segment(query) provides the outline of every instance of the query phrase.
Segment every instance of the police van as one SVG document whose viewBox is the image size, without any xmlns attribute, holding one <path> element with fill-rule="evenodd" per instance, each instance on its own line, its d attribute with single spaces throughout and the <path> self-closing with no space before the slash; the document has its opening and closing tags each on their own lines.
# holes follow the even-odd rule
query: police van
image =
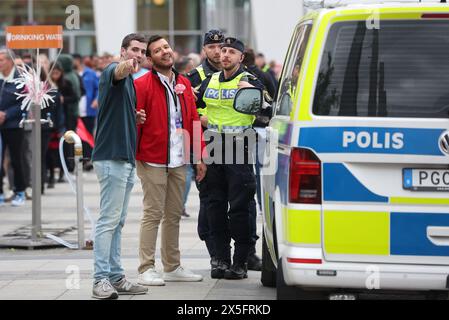
<svg viewBox="0 0 449 320">
<path fill-rule="evenodd" d="M 277 286 L 277 298 L 303 298 L 356 297 L 367 292 L 419 294 L 432 298 L 448 296 L 449 276 L 449 5 L 440 1 L 358 1 L 306 1 L 321 7 L 306 14 L 295 28 L 285 61 L 272 119 L 267 130 L 267 159 L 276 163 L 276 171 L 262 175 L 264 232 L 262 283 L 267 286 Z"/>
</svg>

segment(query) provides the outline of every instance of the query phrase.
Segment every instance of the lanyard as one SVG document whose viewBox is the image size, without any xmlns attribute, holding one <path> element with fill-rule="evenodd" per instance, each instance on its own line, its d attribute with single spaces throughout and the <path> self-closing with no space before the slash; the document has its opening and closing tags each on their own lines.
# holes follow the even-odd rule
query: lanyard
<svg viewBox="0 0 449 320">
<path fill-rule="evenodd" d="M 164 81 L 163 80 L 164 85 L 168 90 L 169 91 L 175 105 L 176 111 L 177 113 L 178 111 L 178 104 L 177 97 L 174 91 L 172 90 L 170 85 Z"/>
</svg>

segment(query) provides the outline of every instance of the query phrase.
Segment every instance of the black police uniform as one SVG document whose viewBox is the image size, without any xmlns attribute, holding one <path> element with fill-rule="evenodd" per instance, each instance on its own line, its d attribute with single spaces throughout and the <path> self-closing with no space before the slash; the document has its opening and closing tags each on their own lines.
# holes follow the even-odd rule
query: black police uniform
<svg viewBox="0 0 449 320">
<path fill-rule="evenodd" d="M 232 268 L 236 265 L 246 265 L 249 255 L 255 255 L 255 244 L 258 238 L 256 231 L 256 204 L 254 198 L 256 187 L 256 183 L 252 164 L 249 161 L 244 164 L 216 164 L 208 165 L 208 177 L 207 181 L 209 194 L 209 199 L 208 212 L 218 257 L 220 261 L 220 270 L 215 273 L 213 268 L 211 275 L 214 278 L 219 278 L 226 277 L 223 269 L 229 267 L 231 261 L 230 244 L 231 236 L 235 242 L 235 248 Z M 204 81 L 200 87 L 197 104 L 197 107 L 204 108 L 205 104 L 202 99 L 210 81 L 210 78 Z M 224 73 L 220 74 L 219 82 L 223 82 L 231 81 L 238 75 L 245 71 L 243 64 L 236 73 L 229 79 L 224 79 Z M 254 76 L 249 76 L 247 81 L 256 87 L 263 89 L 263 84 Z M 250 152 L 251 146 L 245 145 L 246 154 L 245 159 L 252 159 Z M 224 145 L 221 150 L 223 159 L 226 159 L 226 150 Z M 236 190 L 241 190 L 241 185 L 245 185 L 244 192 L 238 193 L 232 191 Z M 225 141 L 224 134 L 221 141 Z M 228 203 L 231 209 L 228 212 Z M 241 210 L 242 207 L 247 209 Z"/>
<path fill-rule="evenodd" d="M 211 261 L 211 266 L 216 267 L 217 263 L 215 246 L 212 233 L 211 234 L 210 225 L 207 213 L 208 199 L 208 192 L 207 175 L 201 182 L 196 181 L 196 186 L 199 192 L 200 204 L 200 208 L 198 218 L 197 231 L 200 239 L 205 242 Z M 222 43 L 224 39 L 224 36 L 222 32 L 218 30 L 211 30 L 205 34 L 203 45 L 218 43 Z M 187 78 L 190 80 L 192 87 L 198 90 L 203 81 L 197 69 L 196 68 L 187 74 Z M 219 71 L 206 58 L 201 65 L 205 73 L 206 79 L 210 78 L 212 74 Z M 196 168 L 194 165 L 194 169 L 196 172 Z M 204 130 L 208 128 L 203 128 Z"/>
<path fill-rule="evenodd" d="M 199 89 L 199 88 L 203 81 L 201 78 L 199 73 L 197 69 L 196 68 L 191 71 L 191 72 L 187 73 L 187 77 L 190 81 L 193 88 Z M 209 59 L 205 59 L 201 65 L 203 68 L 206 78 L 210 78 L 213 73 L 220 71 L 221 70 L 216 69 L 208 60 Z"/>
</svg>

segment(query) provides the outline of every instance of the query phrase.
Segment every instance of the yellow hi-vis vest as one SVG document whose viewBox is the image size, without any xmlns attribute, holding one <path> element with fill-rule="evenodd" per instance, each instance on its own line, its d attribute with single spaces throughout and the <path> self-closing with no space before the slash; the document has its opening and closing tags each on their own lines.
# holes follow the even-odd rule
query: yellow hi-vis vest
<svg viewBox="0 0 449 320">
<path fill-rule="evenodd" d="M 218 72 L 213 74 L 204 94 L 203 99 L 206 105 L 208 118 L 208 129 L 214 131 L 222 133 L 241 133 L 246 129 L 251 128 L 256 116 L 239 113 L 233 107 L 234 98 L 238 90 L 238 84 L 244 76 L 252 76 L 248 72 L 243 72 L 236 77 L 232 81 L 224 82 L 220 82 L 219 79 L 221 72 Z"/>
<path fill-rule="evenodd" d="M 202 65 L 200 65 L 195 69 L 198 71 L 200 78 L 202 82 L 207 78 Z"/>
<path fill-rule="evenodd" d="M 270 65 L 266 64 L 262 69 L 263 72 L 268 72 L 270 69 Z"/>
<path fill-rule="evenodd" d="M 207 78 L 202 65 L 201 65 L 196 68 L 196 70 L 197 70 L 201 80 L 201 83 Z M 198 108 L 197 111 L 200 116 L 204 116 L 207 115 L 207 109 L 205 108 Z M 196 88 L 194 89 L 198 90 L 201 85 L 201 84 Z"/>
</svg>

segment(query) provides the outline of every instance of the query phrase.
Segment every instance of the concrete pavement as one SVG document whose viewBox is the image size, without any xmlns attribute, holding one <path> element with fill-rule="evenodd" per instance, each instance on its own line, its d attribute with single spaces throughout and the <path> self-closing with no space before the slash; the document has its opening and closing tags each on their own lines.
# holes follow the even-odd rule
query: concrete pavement
<svg viewBox="0 0 449 320">
<path fill-rule="evenodd" d="M 64 248 L 41 250 L 0 249 L 0 300 L 11 299 L 52 299 L 61 300 L 74 299 L 78 300 L 91 299 L 93 259 L 91 250 L 72 250 Z M 196 231 L 199 202 L 196 188 L 193 183 L 187 205 L 187 212 L 192 215 L 188 218 L 182 218 L 180 242 L 182 265 L 204 276 L 204 281 L 197 283 L 168 283 L 163 287 L 149 287 L 149 294 L 142 296 L 121 296 L 120 299 L 153 300 L 275 300 L 275 290 L 261 286 L 259 272 L 250 271 L 248 279 L 240 281 L 216 280 L 210 278 L 209 259 L 205 245 L 199 239 Z M 42 199 L 42 219 L 44 228 L 68 228 L 76 226 L 76 199 L 67 183 L 57 184 L 55 189 L 47 190 Z M 131 197 L 126 225 L 123 230 L 122 247 L 122 263 L 130 280 L 136 281 L 138 262 L 138 239 L 142 209 L 142 192 L 139 180 L 137 181 Z M 0 236 L 10 233 L 31 223 L 31 200 L 24 207 L 14 208 L 7 204 L 0 208 Z M 99 213 L 99 187 L 94 172 L 84 173 L 85 185 L 85 204 L 90 210 L 95 219 Z M 76 244 L 76 232 L 72 231 L 61 237 Z M 90 224 L 86 218 L 86 239 L 90 234 Z M 157 269 L 161 270 L 160 252 L 157 252 Z M 258 254 L 262 253 L 260 239 L 258 245 Z M 260 236 L 261 229 L 259 216 L 258 232 Z"/>
</svg>

